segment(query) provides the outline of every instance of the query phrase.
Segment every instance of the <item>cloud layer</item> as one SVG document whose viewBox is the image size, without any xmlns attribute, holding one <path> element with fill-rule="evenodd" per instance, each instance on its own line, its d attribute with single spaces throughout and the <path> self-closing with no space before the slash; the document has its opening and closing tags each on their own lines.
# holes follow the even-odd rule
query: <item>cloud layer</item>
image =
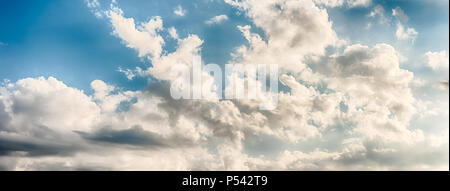
<svg viewBox="0 0 450 191">
<path fill-rule="evenodd" d="M 434 103 L 424 104 L 414 96 L 411 85 L 414 81 L 414 73 L 403 68 L 400 63 L 400 54 L 392 45 L 381 43 L 372 45 L 354 44 L 341 44 L 342 40 L 336 33 L 325 6 L 333 7 L 342 6 L 345 1 L 281 0 L 273 1 L 245 0 L 241 1 L 225 0 L 228 5 L 241 12 L 253 22 L 254 26 L 246 25 L 235 26 L 248 42 L 236 48 L 229 63 L 246 65 L 278 63 L 280 70 L 279 81 L 286 89 L 278 93 L 278 108 L 269 111 L 259 110 L 259 105 L 266 98 L 231 100 L 208 99 L 200 100 L 173 100 L 169 92 L 169 85 L 174 79 L 170 74 L 171 67 L 178 63 L 191 67 L 193 57 L 200 55 L 204 41 L 196 34 L 179 35 L 175 27 L 165 26 L 162 17 L 155 16 L 141 23 L 128 16 L 114 3 L 104 12 L 105 20 L 111 23 L 112 34 L 121 40 L 125 46 L 136 51 L 137 56 L 150 62 L 152 66 L 133 70 L 122 70 L 128 77 L 155 78 L 146 89 L 137 91 L 126 91 L 98 79 L 91 83 L 92 95 L 71 87 L 52 77 L 25 78 L 15 82 L 4 82 L 0 88 L 0 169 L 15 170 L 67 169 L 71 170 L 90 169 L 135 170 L 420 170 L 429 169 L 448 170 L 448 128 L 432 133 L 424 132 L 423 127 L 412 126 L 411 121 L 419 116 L 430 117 L 424 114 Z M 258 147 L 248 147 L 254 140 L 279 146 L 279 150 L 271 155 L 254 155 Z M 429 67 L 440 68 L 449 62 L 443 53 L 427 52 Z M 169 52 L 164 49 L 167 40 L 163 35 L 165 31 L 177 44 L 176 48 Z M 371 1 L 346 1 L 349 8 L 371 6 Z M 414 34 L 408 29 L 402 28 L 396 38 L 411 39 Z M 407 23 L 408 17 L 400 8 L 395 8 L 392 14 Z M 223 14 L 205 22 L 209 25 L 225 21 L 228 17 Z M 98 1 L 87 1 L 87 7 L 100 10 Z M 175 9 L 175 15 L 183 16 L 187 12 L 180 7 Z M 204 73 L 202 79 L 210 79 L 211 75 Z M 448 111 L 448 99 L 444 99 L 444 106 Z M 448 120 L 448 113 L 439 115 Z M 257 33 L 254 27 L 260 29 L 263 33 Z M 248 82 L 251 78 L 245 77 L 241 79 Z"/>
</svg>

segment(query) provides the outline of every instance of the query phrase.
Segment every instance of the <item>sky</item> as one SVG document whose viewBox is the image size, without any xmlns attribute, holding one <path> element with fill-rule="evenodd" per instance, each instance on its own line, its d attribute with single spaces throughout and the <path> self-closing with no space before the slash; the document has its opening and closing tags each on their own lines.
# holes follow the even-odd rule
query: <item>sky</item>
<svg viewBox="0 0 450 191">
<path fill-rule="evenodd" d="M 449 2 L 445 0 L 156 0 L 112 0 L 38 1 L 25 0 L 20 2 L 0 1 L 0 170 L 449 170 L 449 86 Z M 267 111 L 258 109 L 259 103 L 266 101 L 264 97 L 255 100 L 223 99 L 175 100 L 169 94 L 169 85 L 177 80 L 169 75 L 171 66 L 181 63 L 191 68 L 194 56 L 200 56 L 203 65 L 214 63 L 223 69 L 226 64 L 278 64 L 279 74 L 278 106 L 273 110 Z M 250 80 L 247 75 L 241 80 Z"/>
</svg>

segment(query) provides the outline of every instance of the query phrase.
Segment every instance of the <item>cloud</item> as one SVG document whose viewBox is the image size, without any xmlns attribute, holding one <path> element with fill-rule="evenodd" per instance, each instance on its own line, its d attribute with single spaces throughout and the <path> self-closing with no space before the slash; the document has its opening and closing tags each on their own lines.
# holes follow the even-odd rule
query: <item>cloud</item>
<svg viewBox="0 0 450 191">
<path fill-rule="evenodd" d="M 208 25 L 219 24 L 227 20 L 228 20 L 228 16 L 224 15 L 220 15 L 216 16 L 204 22 Z"/>
<path fill-rule="evenodd" d="M 315 150 L 311 152 L 293 151 L 284 151 L 274 161 L 265 161 L 254 159 L 250 159 L 249 165 L 252 170 L 258 169 L 271 170 L 281 169 L 290 170 L 378 170 L 404 170 L 413 169 L 422 170 L 431 168 L 435 170 L 440 170 L 448 168 L 445 161 L 448 159 L 448 144 L 442 144 L 436 147 L 430 148 L 427 142 L 423 142 L 413 147 L 408 147 L 392 145 L 392 148 L 384 148 L 376 142 L 367 142 L 359 143 L 353 139 L 348 139 L 342 143 L 348 147 L 341 152 L 332 152 L 320 150 Z M 384 166 L 379 164 L 386 164 L 391 163 L 391 167 Z"/>
<path fill-rule="evenodd" d="M 183 9 L 181 5 L 178 5 L 174 10 L 174 14 L 180 16 L 186 16 L 184 15 L 188 12 L 184 9 Z"/>
<path fill-rule="evenodd" d="M 104 16 L 104 12 L 101 9 L 101 5 L 98 0 L 84 0 L 84 1 L 86 5 L 94 15 L 98 18 L 102 18 Z"/>
<path fill-rule="evenodd" d="M 407 23 L 409 20 L 409 18 L 401 8 L 397 6 L 396 8 L 392 9 L 392 16 L 393 16 L 399 20 L 400 22 L 397 23 L 397 27 L 395 35 L 398 40 L 408 40 L 412 42 L 414 42 L 418 35 L 419 34 L 414 28 L 404 27 L 402 23 Z"/>
<path fill-rule="evenodd" d="M 313 0 L 315 4 L 316 3 L 318 5 L 329 7 L 339 7 L 343 5 L 344 4 L 344 0 Z"/>
<path fill-rule="evenodd" d="M 100 111 L 96 104 L 92 102 L 90 98 L 81 91 L 67 86 L 63 83 L 51 77 L 47 79 L 41 77 L 36 79 L 32 78 L 28 78 L 20 80 L 13 84 L 8 85 L 7 88 L 2 87 L 2 100 L 4 104 L 4 108 L 13 121 L 10 123 L 19 124 L 20 129 L 24 131 L 29 130 L 33 130 L 34 125 L 41 125 L 57 131 L 65 132 L 75 130 L 82 130 L 89 129 L 92 122 L 93 122 Z M 68 111 L 66 108 L 70 108 Z"/>
<path fill-rule="evenodd" d="M 398 40 L 408 40 L 414 43 L 414 42 L 417 37 L 419 33 L 413 28 L 403 26 L 409 21 L 409 18 L 400 7 L 396 7 L 395 9 L 392 9 L 392 17 L 386 16 L 385 11 L 385 9 L 380 5 L 376 5 L 373 9 L 367 16 L 371 18 L 377 18 L 379 19 L 379 23 L 383 25 L 389 24 L 393 22 L 395 18 L 397 18 L 395 35 Z M 367 23 L 367 28 L 370 28 L 372 26 L 372 22 Z"/>
<path fill-rule="evenodd" d="M 409 41 L 414 42 L 417 37 L 419 33 L 413 28 L 405 28 L 401 23 L 397 23 L 397 29 L 395 34 L 397 39 L 400 40 L 411 40 Z"/>
<path fill-rule="evenodd" d="M 3 42 L 0 42 L 0 46 L 8 46 L 8 44 Z"/>
<path fill-rule="evenodd" d="M 385 11 L 383 7 L 384 6 L 378 5 L 376 6 L 375 6 L 373 10 L 370 12 L 368 16 L 370 17 L 383 16 L 384 16 L 384 13 Z"/>
<path fill-rule="evenodd" d="M 174 39 L 179 39 L 179 37 L 175 28 L 174 27 L 170 27 L 168 30 L 170 37 L 172 37 Z"/>
<path fill-rule="evenodd" d="M 92 82 L 91 86 L 94 90 L 93 96 L 87 96 L 82 91 L 69 87 L 52 77 L 46 78 L 41 77 L 24 79 L 1 86 L 0 103 L 0 158 L 8 157 L 17 162 L 11 169 L 21 169 L 30 170 L 43 168 L 48 169 L 53 169 L 51 164 L 56 165 L 61 162 L 66 167 L 72 169 L 79 169 L 90 166 L 99 169 L 103 168 L 108 169 L 116 167 L 118 163 L 108 164 L 104 162 L 103 152 L 111 154 L 119 152 L 116 156 L 126 156 L 133 157 L 141 155 L 136 153 L 123 154 L 131 147 L 114 147 L 109 144 L 126 145 L 137 147 L 146 147 L 154 149 L 166 148 L 165 154 L 177 155 L 193 157 L 194 153 L 205 152 L 198 150 L 205 140 L 200 133 L 205 130 L 197 130 L 196 124 L 180 116 L 179 122 L 172 124 L 166 113 L 158 111 L 158 98 L 145 93 L 137 92 L 117 91 L 115 87 L 98 80 Z M 129 108 L 121 112 L 116 112 L 121 103 L 130 101 L 128 97 L 139 97 L 135 103 L 130 103 Z M 88 158 L 97 158 L 99 162 L 95 164 L 79 164 Z M 178 166 L 182 169 L 188 169 L 191 161 L 184 166 Z M 155 163 L 165 158 L 161 157 L 155 157 Z M 196 151 L 190 154 L 184 153 L 191 149 Z M 66 163 L 68 155 L 72 164 Z M 160 152 L 146 149 L 146 152 Z M 37 156 L 43 156 L 46 158 L 34 158 Z M 85 157 L 77 158 L 80 154 Z"/>
<path fill-rule="evenodd" d="M 122 39 L 127 46 L 127 47 L 132 48 L 137 50 L 140 58 L 148 55 L 152 57 L 159 57 L 162 51 L 162 46 L 165 44 L 164 39 L 156 32 L 162 30 L 163 26 L 162 21 L 160 17 L 155 17 L 151 18 L 147 23 L 141 23 L 137 28 L 134 19 L 130 18 L 124 18 L 122 10 L 114 6 L 108 13 L 108 17 L 109 17 L 114 29 L 113 33 Z"/>
<path fill-rule="evenodd" d="M 148 146 L 163 146 L 164 143 L 158 135 L 154 133 L 145 131 L 140 127 L 133 127 L 129 129 L 123 130 L 115 130 L 110 128 L 104 127 L 106 128 L 102 128 L 91 134 L 83 132 L 78 131 L 78 133 L 84 138 L 91 141 L 104 142 L 108 143 L 125 144 L 131 145 Z"/>
<path fill-rule="evenodd" d="M 278 63 L 280 69 L 284 71 L 290 71 L 297 75 L 307 75 L 308 71 L 304 62 L 302 62 L 307 55 L 323 55 L 326 47 L 336 44 L 338 38 L 335 32 L 332 28 L 332 23 L 328 18 L 327 10 L 316 7 L 314 3 L 310 1 L 283 1 L 279 2 L 263 1 L 256 2 L 252 0 L 240 2 L 228 0 L 226 2 L 236 6 L 241 9 L 245 10 L 256 26 L 261 28 L 269 38 L 266 42 L 259 34 L 251 32 L 251 26 L 238 26 L 239 29 L 250 44 L 250 47 L 243 46 L 239 47 L 234 55 L 240 63 L 245 64 L 250 63 L 269 64 Z M 303 79 L 309 81 L 313 79 Z"/>
<path fill-rule="evenodd" d="M 36 79 L 30 78 L 20 80 L 15 83 L 0 87 L 0 129 L 0 141 L 2 145 L 0 149 L 2 153 L 6 152 L 9 153 L 24 152 L 27 156 L 50 155 L 63 155 L 70 154 L 82 148 L 82 144 L 77 144 L 77 137 L 71 136 L 73 130 L 88 130 L 97 118 L 100 110 L 82 91 L 69 87 L 54 78 L 50 78 L 46 79 L 41 77 Z"/>
<path fill-rule="evenodd" d="M 449 80 L 441 80 L 439 83 L 440 87 L 443 89 L 448 90 L 449 88 Z"/>
<path fill-rule="evenodd" d="M 118 72 L 120 72 L 124 74 L 125 74 L 125 75 L 129 81 L 130 80 L 131 80 L 136 77 L 136 76 L 135 72 L 129 69 L 123 69 L 119 67 L 118 70 Z"/>
<path fill-rule="evenodd" d="M 100 4 L 98 0 L 85 0 L 85 2 L 88 8 L 96 8 L 100 7 Z"/>
<path fill-rule="evenodd" d="M 385 13 L 385 9 L 380 5 L 376 5 L 373 9 L 367 16 L 371 18 L 375 18 L 379 19 L 379 23 L 382 24 L 387 24 L 389 22 L 389 18 L 386 17 Z M 372 23 L 368 23 L 370 24 L 368 26 L 370 27 Z"/>
<path fill-rule="evenodd" d="M 331 7 L 332 8 L 337 7 L 341 7 L 345 5 L 349 8 L 363 7 L 367 7 L 371 5 L 372 1 L 370 0 L 313 0 L 314 3 L 319 6 Z"/>
<path fill-rule="evenodd" d="M 407 128 L 410 120 L 415 111 L 414 105 L 415 100 L 408 85 L 413 79 L 413 73 L 400 68 L 398 55 L 396 51 L 392 46 L 385 44 L 378 44 L 372 48 L 358 44 L 349 46 L 344 50 L 343 54 L 335 57 L 333 61 L 328 61 L 328 70 L 324 74 L 330 77 L 328 84 L 329 88 L 345 92 L 346 96 L 344 103 L 348 106 L 347 113 L 357 125 L 355 130 L 370 138 L 377 137 L 386 141 L 392 141 L 413 142 L 422 136 L 420 131 L 411 131 Z"/>
<path fill-rule="evenodd" d="M 225 131 L 230 130 L 234 133 L 244 132 L 249 129 L 233 129 L 237 127 L 250 127 L 246 125 L 224 126 L 206 125 L 204 130 L 200 130 L 203 122 L 198 125 L 191 124 L 192 116 L 183 116 L 187 112 L 180 112 L 179 121 L 172 125 L 169 114 L 180 109 L 199 108 L 185 105 L 196 103 L 186 101 L 182 104 L 157 100 L 162 95 L 154 87 L 151 92 L 143 93 L 137 93 L 138 100 L 126 113 L 104 112 L 98 117 L 100 121 L 92 123 L 92 130 L 77 131 L 77 133 L 59 134 L 47 130 L 56 130 L 56 126 L 50 126 L 37 133 L 40 126 L 30 126 L 29 131 L 19 131 L 12 133 L 1 131 L 0 137 L 1 147 L 0 166 L 5 169 L 14 170 L 100 170 L 104 169 L 117 170 L 141 170 L 145 169 L 174 170 L 230 170 L 234 169 L 259 170 L 265 169 L 276 170 L 342 170 L 357 169 L 375 170 L 398 169 L 441 169 L 446 168 L 446 159 L 445 148 L 448 152 L 448 133 L 443 133 L 441 141 L 436 142 L 437 138 L 430 138 L 410 146 L 398 143 L 394 144 L 387 144 L 379 139 L 345 139 L 334 143 L 344 147 L 341 151 L 328 151 L 319 149 L 309 152 L 304 152 L 296 150 L 285 150 L 273 160 L 262 157 L 254 157 L 248 156 L 240 145 L 219 139 Z M 11 103 L 11 97 L 6 97 L 4 88 L 0 104 L 1 112 L 13 117 L 6 124 L 10 132 L 22 126 L 16 126 L 19 114 L 10 112 L 4 107 L 4 103 Z M 112 86 L 96 81 L 94 86 L 96 90 L 96 98 L 111 96 Z M 220 142 L 211 146 L 217 149 L 217 154 L 210 153 L 210 151 L 203 149 L 206 139 L 197 139 L 197 129 L 209 138 Z M 232 122 L 236 119 L 226 119 L 237 115 L 232 113 L 226 117 L 217 112 L 217 118 L 209 123 L 221 124 L 227 121 Z M 201 113 L 207 114 L 204 119 L 208 119 L 213 113 L 206 112 L 216 111 L 208 107 L 198 111 L 190 111 L 190 115 L 199 117 Z M 69 87 L 62 87 L 48 79 L 42 83 L 61 88 L 65 91 L 71 91 Z M 283 80 L 286 84 L 294 83 L 290 87 L 301 86 L 291 78 Z M 19 93 L 31 97 L 35 92 L 24 89 Z M 59 92 L 48 91 L 47 97 L 51 97 Z M 68 109 L 63 110 L 59 113 L 68 112 L 78 106 L 73 106 Z M 217 127 L 212 133 L 206 129 L 213 127 Z M 323 106 L 317 108 L 322 112 L 326 110 Z M 247 113 L 244 108 L 240 108 L 242 114 Z M 274 117 L 270 121 L 289 113 Z M 207 107 L 203 103 L 196 106 Z M 289 111 L 298 111 L 297 107 Z M 433 145 L 427 142 L 433 140 Z M 15 83 L 7 86 L 14 87 Z M 141 126 L 132 126 L 137 123 Z M 31 81 L 40 79 L 27 79 Z M 256 120 L 243 120 L 251 122 Z M 349 51 L 345 56 L 350 56 Z M 46 100 L 44 104 L 51 102 Z M 12 105 L 17 104 L 15 100 Z M 425 158 L 421 156 L 430 156 Z"/>
<path fill-rule="evenodd" d="M 236 1 L 226 0 L 229 4 L 243 12 L 265 36 L 261 36 L 249 25 L 236 27 L 248 42 L 236 48 L 229 63 L 244 64 L 280 64 L 279 81 L 287 90 L 278 92 L 278 107 L 273 110 L 259 110 L 259 105 L 266 97 L 258 99 L 222 100 L 215 99 L 187 100 L 175 100 L 170 97 L 169 85 L 174 79 L 168 73 L 176 62 L 191 68 L 193 56 L 201 55 L 203 40 L 195 34 L 189 34 L 184 38 L 180 38 L 173 27 L 168 28 L 169 35 L 178 42 L 173 50 L 165 52 L 162 34 L 166 29 L 161 18 L 156 16 L 145 22 L 136 22 L 134 18 L 128 18 L 114 3 L 107 15 L 115 36 L 123 41 L 124 45 L 138 52 L 138 56 L 151 62 L 151 67 L 132 70 L 119 70 L 131 78 L 152 76 L 155 80 L 150 82 L 145 90 L 127 91 L 100 80 L 90 82 L 93 93 L 89 95 L 52 77 L 25 78 L 13 83 L 8 81 L 0 85 L 0 168 L 18 170 L 59 169 L 158 170 L 405 170 L 448 169 L 448 131 L 425 132 L 426 128 L 410 126 L 411 121 L 417 116 L 431 110 L 428 106 L 422 107 L 412 93 L 413 73 L 401 67 L 399 54 L 395 48 L 388 44 L 381 43 L 370 46 L 359 44 L 341 45 L 334 51 L 326 51 L 328 47 L 335 48 L 340 40 L 334 30 L 326 9 L 318 7 L 313 1 L 300 1 L 290 0 L 270 1 L 252 0 Z M 280 145 L 271 157 L 251 155 L 244 142 L 261 137 L 266 137 L 280 141 Z M 238 80 L 250 82 L 251 78 L 245 77 Z M 248 91 L 265 93 L 257 88 Z M 209 74 L 203 74 L 204 79 L 211 78 Z"/>
<path fill-rule="evenodd" d="M 401 20 L 401 21 L 405 23 L 408 22 L 409 18 L 400 7 L 396 7 L 395 9 L 392 9 L 392 15 L 396 17 Z"/>
<path fill-rule="evenodd" d="M 62 139 L 39 139 L 32 137 L 10 133 L 6 133 L 2 132 L 4 133 L 0 133 L 0 156 L 5 155 L 11 155 L 15 153 L 24 154 L 23 156 L 33 157 L 55 155 L 64 156 L 68 156 L 72 155 L 76 152 L 82 150 L 81 146 L 73 142 L 65 141 Z M 44 130 L 42 133 L 47 133 L 54 134 L 54 132 Z"/>
<path fill-rule="evenodd" d="M 367 7 L 371 5 L 372 4 L 372 0 L 347 0 L 347 4 L 350 8 L 359 7 Z"/>
<path fill-rule="evenodd" d="M 138 56 L 147 58 L 151 62 L 153 66 L 143 71 L 141 71 L 138 67 L 136 73 L 141 76 L 145 76 L 152 75 L 157 78 L 163 80 L 170 80 L 170 70 L 173 65 L 178 64 L 182 64 L 191 65 L 193 56 L 199 54 L 200 47 L 203 43 L 203 41 L 195 35 L 189 35 L 186 38 L 178 40 L 178 46 L 176 51 L 165 55 L 161 55 L 163 46 L 165 42 L 161 35 L 157 32 L 164 30 L 162 18 L 158 17 L 155 17 L 137 27 L 136 26 L 133 18 L 128 18 L 124 17 L 123 12 L 120 8 L 114 7 L 109 12 L 111 22 L 113 26 L 114 34 L 125 42 L 128 47 L 138 51 Z M 133 73 L 130 71 L 128 71 L 128 76 L 132 77 Z M 169 29 L 169 34 L 171 30 L 173 35 L 173 29 Z"/>
<path fill-rule="evenodd" d="M 427 60 L 427 65 L 433 69 L 434 70 L 445 69 L 449 67 L 449 58 L 447 53 L 444 49 L 443 51 L 437 52 L 433 52 L 429 51 L 425 53 L 425 56 Z"/>
</svg>

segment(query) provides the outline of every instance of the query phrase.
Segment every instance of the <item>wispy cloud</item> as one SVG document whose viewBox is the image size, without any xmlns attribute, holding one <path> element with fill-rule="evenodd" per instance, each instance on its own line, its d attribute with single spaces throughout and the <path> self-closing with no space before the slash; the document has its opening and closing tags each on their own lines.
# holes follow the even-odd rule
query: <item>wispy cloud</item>
<svg viewBox="0 0 450 191">
<path fill-rule="evenodd" d="M 407 21 L 408 23 L 409 18 L 405 13 L 400 7 L 396 7 L 396 8 L 392 10 L 392 15 L 396 17 L 401 20 L 401 21 L 406 23 Z"/>
<path fill-rule="evenodd" d="M 220 15 L 216 16 L 204 22 L 208 25 L 218 24 L 228 20 L 228 16 L 226 15 Z"/>
<path fill-rule="evenodd" d="M 178 15 L 179 16 L 186 16 L 184 15 L 188 12 L 180 5 L 178 5 L 174 10 L 174 14 Z"/>
<path fill-rule="evenodd" d="M 397 39 L 400 40 L 411 40 L 409 41 L 414 42 L 417 37 L 419 33 L 413 28 L 406 27 L 406 29 L 401 23 L 397 23 L 397 29 L 395 34 Z"/>
</svg>

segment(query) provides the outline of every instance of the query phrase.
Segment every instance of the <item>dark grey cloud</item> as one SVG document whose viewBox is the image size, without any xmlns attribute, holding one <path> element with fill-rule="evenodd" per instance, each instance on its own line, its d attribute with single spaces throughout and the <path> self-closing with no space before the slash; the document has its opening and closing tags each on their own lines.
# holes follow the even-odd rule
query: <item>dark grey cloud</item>
<svg viewBox="0 0 450 191">
<path fill-rule="evenodd" d="M 100 171 L 115 170 L 110 168 L 101 166 L 89 165 L 67 165 L 66 163 L 62 162 L 43 162 L 39 163 L 34 163 L 28 166 L 28 168 L 33 170 L 34 171 Z"/>
<path fill-rule="evenodd" d="M 121 130 L 116 130 L 109 127 L 105 127 L 98 130 L 92 133 L 88 133 L 84 132 L 76 131 L 76 133 L 80 134 L 84 139 L 96 142 L 103 142 L 108 143 L 123 144 L 141 146 L 157 146 L 155 147 L 167 146 L 163 139 L 157 134 L 152 132 L 146 131 L 138 126 L 136 126 L 129 129 Z"/>
<path fill-rule="evenodd" d="M 449 81 L 447 80 L 443 80 L 438 83 L 443 87 L 448 89 L 449 87 Z"/>
<path fill-rule="evenodd" d="M 193 142 L 181 136 L 174 135 L 166 137 L 156 133 L 145 130 L 139 126 L 134 126 L 128 129 L 114 129 L 111 127 L 104 127 L 90 133 L 87 132 L 75 131 L 77 133 L 83 138 L 95 144 L 96 143 L 113 144 L 130 146 L 139 147 L 150 147 L 154 148 L 173 147 L 180 147 L 191 146 L 195 144 Z"/>
<path fill-rule="evenodd" d="M 11 119 L 11 117 L 7 114 L 9 113 L 4 112 L 5 108 L 3 103 L 4 102 L 0 101 L 0 131 L 8 129 L 7 128 L 7 123 L 8 125 Z"/>
<path fill-rule="evenodd" d="M 60 139 L 51 139 L 47 140 L 43 139 L 37 139 L 33 137 L 18 135 L 6 134 L 8 135 L 0 135 L 0 156 L 11 155 L 16 152 L 24 152 L 26 156 L 38 156 L 53 155 L 68 156 L 73 154 L 82 148 L 80 146 L 72 143 L 63 141 Z"/>
</svg>

